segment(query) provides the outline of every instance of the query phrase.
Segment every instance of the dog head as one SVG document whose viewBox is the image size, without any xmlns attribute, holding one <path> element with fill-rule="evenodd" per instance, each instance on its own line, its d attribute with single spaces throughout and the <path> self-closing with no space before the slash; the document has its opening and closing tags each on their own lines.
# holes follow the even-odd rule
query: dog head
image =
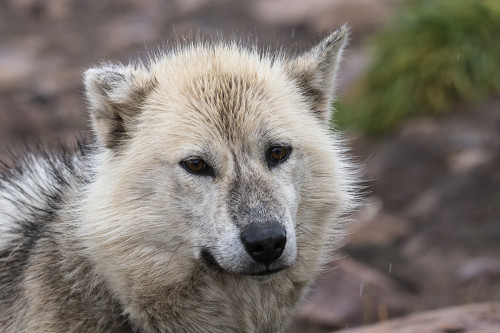
<svg viewBox="0 0 500 333">
<path fill-rule="evenodd" d="M 117 280 L 124 271 L 131 280 L 144 278 L 145 269 L 149 279 L 174 281 L 182 279 L 200 265 L 215 273 L 249 276 L 259 279 L 275 276 L 287 268 L 311 277 L 320 264 L 330 238 L 338 226 L 337 218 L 347 207 L 351 200 L 343 160 L 330 129 L 331 106 L 338 64 L 347 36 L 347 28 L 342 28 L 327 37 L 310 51 L 296 57 L 259 54 L 234 44 L 196 44 L 156 58 L 147 65 L 107 65 L 85 72 L 85 84 L 95 133 L 103 148 L 95 181 L 89 188 L 85 214 L 87 222 L 81 231 L 88 248 L 110 265 L 105 268 Z"/>
</svg>

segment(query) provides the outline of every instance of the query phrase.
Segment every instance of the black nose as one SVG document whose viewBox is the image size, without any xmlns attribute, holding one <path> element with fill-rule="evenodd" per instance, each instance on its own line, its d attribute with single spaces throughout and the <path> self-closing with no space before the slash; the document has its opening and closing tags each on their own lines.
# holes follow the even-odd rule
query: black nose
<svg viewBox="0 0 500 333">
<path fill-rule="evenodd" d="M 246 252 L 256 261 L 268 265 L 280 257 L 285 249 L 286 241 L 287 241 L 285 228 L 280 224 L 276 222 L 268 224 L 256 223 L 252 223 L 246 227 L 241 234 L 241 239 L 244 245 Z"/>
</svg>

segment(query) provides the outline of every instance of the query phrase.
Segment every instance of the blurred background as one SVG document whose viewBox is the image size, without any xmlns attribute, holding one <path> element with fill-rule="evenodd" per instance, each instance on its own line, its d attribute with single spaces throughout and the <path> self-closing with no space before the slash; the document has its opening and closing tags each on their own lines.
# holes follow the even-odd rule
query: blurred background
<svg viewBox="0 0 500 333">
<path fill-rule="evenodd" d="M 347 22 L 352 28 L 352 40 L 344 56 L 334 123 L 349 138 L 352 151 L 362 170 L 368 204 L 358 212 L 351 227 L 349 241 L 335 257 L 317 282 L 310 297 L 300 308 L 287 332 L 325 332 L 377 322 L 424 310 L 500 299 L 500 0 L 204 0 L 129 0 L 89 1 L 67 0 L 1 0 L 0 5 L 0 158 L 10 165 L 10 152 L 27 143 L 60 141 L 73 145 L 76 137 L 89 132 L 89 122 L 83 96 L 82 71 L 104 60 L 128 61 L 176 43 L 198 33 L 241 37 L 264 48 L 284 48 L 295 52 L 309 47 L 325 32 Z"/>
</svg>

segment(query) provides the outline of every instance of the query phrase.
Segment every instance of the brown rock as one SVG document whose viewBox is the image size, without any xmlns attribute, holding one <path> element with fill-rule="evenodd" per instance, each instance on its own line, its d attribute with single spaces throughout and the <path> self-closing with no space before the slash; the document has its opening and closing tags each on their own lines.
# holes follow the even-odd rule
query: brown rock
<svg viewBox="0 0 500 333">
<path fill-rule="evenodd" d="M 115 52 L 123 51 L 134 46 L 141 45 L 145 43 L 152 42 L 158 39 L 160 33 L 153 16 L 147 13 L 138 13 L 129 16 L 120 18 L 113 21 L 106 25 L 102 29 L 102 41 L 106 48 Z"/>
<path fill-rule="evenodd" d="M 254 15 L 259 20 L 269 24 L 277 24 L 286 26 L 299 25 L 305 25 L 311 28 L 315 31 L 322 31 L 327 30 L 346 22 L 356 30 L 366 30 L 366 28 L 380 23 L 385 20 L 391 11 L 387 1 L 381 0 L 312 0 L 308 1 L 296 0 L 260 0 L 252 2 Z"/>
<path fill-rule="evenodd" d="M 490 153 L 486 149 L 482 148 L 470 148 L 450 155 L 448 158 L 448 164 L 450 169 L 455 172 L 466 172 L 471 170 L 477 167 L 484 165 L 488 163 L 492 157 Z"/>
<path fill-rule="evenodd" d="M 374 245 L 378 246 L 390 244 L 408 235 L 410 231 L 409 225 L 410 225 L 409 221 L 397 216 L 388 214 L 381 211 L 380 203 L 374 202 L 373 204 L 363 207 L 360 212 L 359 217 L 359 222 L 353 223 L 349 231 L 348 242 L 349 246 L 359 246 Z"/>
<path fill-rule="evenodd" d="M 50 19 L 59 20 L 66 19 L 69 17 L 72 5 L 72 0 L 52 0 L 48 1 L 46 0 L 47 12 L 48 16 Z"/>
<path fill-rule="evenodd" d="M 459 269 L 458 273 L 458 277 L 460 281 L 465 282 L 469 282 L 474 280 L 500 278 L 500 259 L 496 258 L 486 257 L 482 257 L 473 259 L 467 262 Z"/>
<path fill-rule="evenodd" d="M 467 305 L 420 313 L 378 324 L 360 328 L 339 331 L 339 333 L 496 333 L 500 332 L 500 303 L 483 303 L 481 304 Z"/>
<path fill-rule="evenodd" d="M 176 6 L 179 15 L 185 15 L 196 11 L 209 4 L 218 1 L 210 0 L 175 0 L 174 2 Z"/>
<path fill-rule="evenodd" d="M 33 56 L 29 53 L 22 50 L 10 49 L 2 49 L 0 52 L 0 89 L 11 89 L 20 85 L 34 73 L 36 63 Z"/>
<path fill-rule="evenodd" d="M 384 320 L 407 312 L 409 302 L 411 298 L 389 275 L 383 274 L 355 260 L 344 258 L 331 264 L 330 268 L 324 272 L 317 282 L 307 302 L 299 309 L 297 317 L 291 324 L 287 332 L 300 332 L 302 327 L 308 327 L 308 333 L 310 327 L 321 327 L 318 332 L 339 328 Z"/>
</svg>

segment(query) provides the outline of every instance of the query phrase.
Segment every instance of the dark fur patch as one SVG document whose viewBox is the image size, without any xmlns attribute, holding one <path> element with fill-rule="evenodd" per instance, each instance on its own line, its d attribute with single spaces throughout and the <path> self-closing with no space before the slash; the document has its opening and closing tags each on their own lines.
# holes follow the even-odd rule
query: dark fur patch
<svg viewBox="0 0 500 333">
<path fill-rule="evenodd" d="M 307 102 L 311 105 L 311 109 L 314 114 L 319 120 L 328 124 L 331 106 L 330 103 L 333 99 L 334 95 L 335 79 L 340 54 L 348 38 L 349 29 L 344 26 L 328 36 L 324 39 L 315 47 L 311 50 L 289 61 L 288 68 L 290 79 L 295 80 L 297 86 Z"/>
<path fill-rule="evenodd" d="M 249 78 L 232 73 L 214 73 L 208 72 L 206 75 L 193 80 L 193 84 L 186 93 L 201 99 L 202 104 L 208 105 L 218 113 L 205 117 L 205 110 L 199 110 L 200 114 L 209 125 L 217 130 L 221 135 L 229 141 L 236 142 L 241 141 L 241 126 L 245 126 L 244 117 L 252 117 L 253 110 L 248 107 L 252 105 L 257 105 L 252 100 L 265 100 L 270 97 L 264 82 L 256 82 L 257 78 Z M 197 110 L 197 105 L 192 105 L 193 109 Z"/>
<path fill-rule="evenodd" d="M 303 72 L 296 78 L 297 85 L 302 94 L 311 106 L 312 111 L 322 120 L 324 116 L 328 112 L 326 108 L 327 106 L 327 92 L 323 89 L 316 86 L 315 82 L 318 78 L 314 77 L 315 73 Z"/>
<path fill-rule="evenodd" d="M 27 148 L 24 157 L 18 158 L 16 166 L 7 170 L 2 170 L 0 177 L 0 195 L 11 203 L 15 211 L 0 212 L 0 219 L 7 219 L 12 228 L 9 232 L 13 237 L 11 244 L 5 244 L 0 253 L 0 331 L 7 330 L 14 317 L 27 315 L 33 305 L 26 302 L 32 297 L 44 300 L 44 312 L 53 313 L 61 331 L 69 331 L 77 321 L 81 331 L 97 331 L 120 332 L 132 332 L 132 327 L 123 313 L 123 308 L 106 290 L 95 281 L 76 281 L 91 274 L 92 264 L 80 256 L 80 244 L 65 242 L 66 237 L 74 232 L 65 224 L 61 223 L 61 209 L 66 203 L 68 193 L 80 194 L 73 186 L 81 187 L 92 180 L 93 174 L 88 165 L 87 157 L 92 144 L 78 143 L 75 147 L 67 149 L 60 148 L 58 154 L 51 151 L 56 149 L 37 149 Z M 83 283 L 91 283 L 93 286 L 74 288 Z M 36 163 L 43 167 L 45 173 L 42 177 Z M 69 278 L 77 270 L 80 275 Z M 30 187 L 25 187 L 27 179 L 31 182 Z M 25 318 L 28 322 L 34 318 Z"/>
<path fill-rule="evenodd" d="M 129 78 L 117 71 L 107 71 L 99 76 L 95 83 L 99 90 L 105 101 L 105 105 L 101 105 L 100 108 L 91 111 L 96 122 L 103 124 L 106 128 L 106 133 L 99 133 L 106 147 L 116 152 L 120 152 L 120 148 L 124 146 L 131 136 L 131 132 L 137 127 L 137 116 L 140 112 L 141 107 L 148 95 L 157 86 L 157 81 L 153 79 L 146 83 L 140 82 L 136 82 L 136 78 L 132 76 Z M 128 94 L 124 100 L 118 103 L 111 101 L 109 96 L 112 94 L 113 90 L 121 87 L 125 84 L 129 90 Z"/>
<path fill-rule="evenodd" d="M 232 219 L 236 226 L 241 227 L 251 222 L 266 223 L 270 221 L 279 221 L 281 217 L 276 215 L 280 212 L 279 204 L 274 195 L 273 191 L 269 188 L 270 184 L 258 176 L 258 173 L 250 172 L 246 174 L 242 174 L 242 170 L 238 163 L 240 163 L 233 152 L 233 159 L 235 162 L 235 176 L 229 187 L 228 200 L 229 204 L 229 212 Z"/>
</svg>

